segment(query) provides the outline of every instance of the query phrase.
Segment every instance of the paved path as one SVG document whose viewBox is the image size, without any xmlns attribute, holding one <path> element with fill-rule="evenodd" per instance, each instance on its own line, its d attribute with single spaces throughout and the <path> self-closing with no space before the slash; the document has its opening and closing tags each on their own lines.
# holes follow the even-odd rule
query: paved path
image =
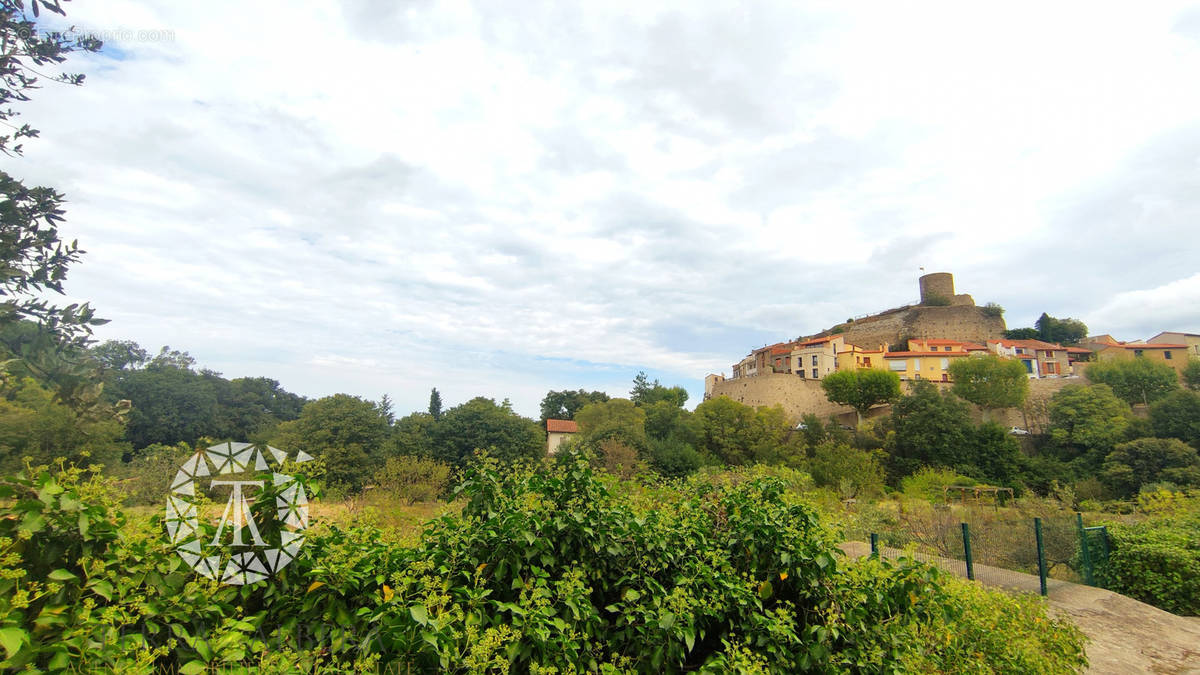
<svg viewBox="0 0 1200 675">
<path fill-rule="evenodd" d="M 1120 675 L 1142 673 L 1189 675 L 1200 675 L 1200 618 L 1181 617 L 1107 590 L 1051 579 L 1048 583 L 1048 603 L 1055 613 L 1069 617 L 1090 639 L 1086 649 L 1090 664 L 1087 673 Z M 979 582 L 1016 592 L 1040 593 L 1039 580 L 1037 576 L 976 564 L 975 575 Z M 965 578 L 965 566 L 961 560 L 929 557 L 929 561 Z M 850 557 L 863 557 L 870 554 L 870 545 L 863 542 L 848 542 L 840 546 Z M 885 548 L 880 550 L 887 557 L 900 556 L 902 550 Z"/>
</svg>

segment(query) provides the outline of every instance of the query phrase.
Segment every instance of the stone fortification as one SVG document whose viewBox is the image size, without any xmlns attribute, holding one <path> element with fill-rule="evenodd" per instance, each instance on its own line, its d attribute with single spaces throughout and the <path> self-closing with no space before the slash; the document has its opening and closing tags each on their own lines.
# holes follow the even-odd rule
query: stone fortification
<svg viewBox="0 0 1200 675">
<path fill-rule="evenodd" d="M 947 339 L 985 344 L 987 340 L 1001 339 L 1006 328 L 1003 316 L 988 316 L 987 311 L 972 305 L 914 306 L 892 310 L 853 321 L 841 326 L 846 342 L 868 349 L 874 349 L 881 345 L 895 346 L 899 350 L 907 349 L 906 342 L 910 339 Z"/>
<path fill-rule="evenodd" d="M 852 408 L 829 402 L 819 381 L 783 374 L 766 374 L 754 377 L 723 380 L 713 383 L 711 397 L 727 396 L 734 400 L 754 407 L 780 405 L 790 420 L 797 421 L 805 414 L 815 414 L 822 418 L 836 416 L 840 422 L 853 425 L 856 417 Z M 992 419 L 1005 427 L 1016 426 L 1040 433 L 1048 423 L 1046 416 L 1046 406 L 1052 395 L 1068 384 L 1090 384 L 1084 377 L 1031 379 L 1029 395 L 1024 409 L 1010 409 L 993 412 Z M 869 417 L 890 414 L 890 406 L 880 406 L 870 411 Z M 977 421 L 982 418 L 982 412 L 968 403 Z M 905 380 L 901 389 L 907 394 L 912 383 Z M 953 384 L 934 382 L 941 389 L 948 389 Z"/>
</svg>

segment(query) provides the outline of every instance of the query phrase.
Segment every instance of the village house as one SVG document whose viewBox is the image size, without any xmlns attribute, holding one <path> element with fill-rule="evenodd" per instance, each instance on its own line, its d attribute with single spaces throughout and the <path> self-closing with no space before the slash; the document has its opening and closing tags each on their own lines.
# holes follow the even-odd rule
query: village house
<svg viewBox="0 0 1200 675">
<path fill-rule="evenodd" d="M 1117 360 L 1131 360 L 1135 358 L 1145 358 L 1158 363 L 1163 363 L 1174 368 L 1180 375 L 1186 367 L 1189 356 L 1189 346 L 1181 343 L 1155 343 L 1131 342 L 1129 343 L 1107 344 L 1096 350 L 1096 360 L 1103 362 Z"/>
<path fill-rule="evenodd" d="M 1072 374 L 1071 361 L 1068 348 L 1055 344 L 1033 339 L 1021 340 L 988 340 L 988 348 L 998 355 L 1019 359 L 1024 365 L 1030 378 L 1035 378 L 1068 376 Z"/>
<path fill-rule="evenodd" d="M 547 432 L 547 454 L 555 454 L 563 441 L 575 434 L 578 430 L 577 423 L 571 420 L 548 419 L 546 422 Z"/>
<path fill-rule="evenodd" d="M 838 370 L 838 353 L 848 347 L 843 336 L 839 334 L 797 343 L 790 351 L 791 372 L 803 378 L 808 379 L 818 380 L 829 374 Z"/>
<path fill-rule="evenodd" d="M 1177 332 L 1162 332 L 1146 341 L 1152 344 L 1180 344 L 1187 345 L 1188 357 L 1200 357 L 1200 334 Z"/>
</svg>

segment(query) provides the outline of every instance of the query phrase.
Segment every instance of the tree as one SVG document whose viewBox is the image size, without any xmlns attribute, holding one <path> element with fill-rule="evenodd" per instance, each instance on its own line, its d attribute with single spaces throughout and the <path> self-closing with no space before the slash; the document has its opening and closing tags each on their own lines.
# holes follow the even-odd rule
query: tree
<svg viewBox="0 0 1200 675">
<path fill-rule="evenodd" d="M 605 439 L 614 438 L 635 449 L 640 450 L 646 447 L 646 435 L 645 428 L 646 414 L 645 410 L 634 405 L 632 401 L 618 398 L 599 403 L 588 404 L 576 413 L 575 420 L 578 426 L 581 442 L 596 444 Z"/>
<path fill-rule="evenodd" d="M 59 456 L 80 465 L 96 463 L 116 465 L 129 450 L 128 444 L 122 442 L 123 424 L 118 418 L 91 419 L 56 400 L 54 394 L 31 378 L 6 377 L 0 384 L 0 470 L 6 475 L 22 468 L 23 458 L 29 457 L 34 465 L 47 464 Z"/>
<path fill-rule="evenodd" d="M 217 383 L 219 379 L 197 373 L 189 368 L 167 363 L 152 362 L 145 369 L 120 372 L 108 389 L 110 396 L 132 402 L 125 434 L 136 450 L 153 444 L 174 445 L 181 442 L 193 444 L 203 436 L 218 437 L 226 436 L 228 428 L 221 425 Z"/>
<path fill-rule="evenodd" d="M 431 389 L 431 391 L 428 408 L 428 413 L 435 420 L 440 420 L 443 413 L 443 406 L 441 397 L 436 387 Z"/>
<path fill-rule="evenodd" d="M 1178 387 L 1178 376 L 1173 368 L 1163 363 L 1158 363 L 1142 357 L 1136 357 L 1130 360 L 1103 361 L 1090 364 L 1086 372 L 1087 378 L 1093 382 L 1109 385 L 1116 395 L 1131 405 L 1139 403 L 1148 404 L 1166 395 Z"/>
<path fill-rule="evenodd" d="M 611 399 L 605 392 L 580 390 L 574 391 L 570 390 L 558 391 L 550 390 L 543 399 L 540 406 L 541 421 L 544 426 L 546 420 L 553 419 L 573 420 L 576 413 L 589 403 L 602 403 Z"/>
<path fill-rule="evenodd" d="M 433 456 L 435 429 L 438 422 L 430 413 L 420 412 L 415 412 L 396 420 L 392 428 L 392 436 L 389 448 L 389 454 L 428 457 Z"/>
<path fill-rule="evenodd" d="M 984 479 L 996 484 L 1012 486 L 1016 485 L 1022 466 L 1022 457 L 1019 443 L 1005 428 L 994 422 L 985 422 L 972 430 L 968 437 L 968 455 L 964 459 L 964 464 L 954 467 L 960 472 L 978 479 Z"/>
<path fill-rule="evenodd" d="M 63 195 L 48 187 L 29 188 L 6 172 L 0 171 L 0 325 L 27 319 L 34 321 L 58 347 L 85 345 L 90 339 L 92 327 L 107 322 L 94 317 L 94 310 L 86 303 L 60 307 L 52 305 L 41 296 L 48 291 L 62 294 L 68 267 L 77 262 L 83 253 L 76 242 L 66 243 L 60 240 L 58 227 L 63 221 Z M 34 0 L 28 4 L 34 17 L 27 16 L 24 2 L 10 1 L 0 4 L 0 34 L 4 47 L 0 60 L 0 122 L 5 130 L 0 133 L 0 152 L 12 156 L 23 154 L 22 139 L 36 137 L 39 132 L 28 124 L 15 125 L 13 121 L 18 114 L 10 105 L 29 101 L 31 92 L 39 86 L 39 69 L 63 63 L 69 53 L 80 51 L 93 52 L 100 50 L 101 42 L 90 36 L 77 36 L 39 29 L 36 22 L 41 8 L 65 15 L 57 0 Z M 49 80 L 74 85 L 82 84 L 84 77 L 78 74 L 64 74 Z"/>
<path fill-rule="evenodd" d="M 1035 323 L 1040 339 L 1047 342 L 1062 344 L 1074 344 L 1086 337 L 1088 333 L 1087 326 L 1082 322 L 1073 318 L 1059 319 L 1052 317 L 1044 312 Z"/>
<path fill-rule="evenodd" d="M 985 421 L 990 410 L 1002 408 L 1020 407 L 1023 403 L 1029 391 L 1028 376 L 1021 362 L 992 355 L 953 359 L 950 365 L 950 374 L 954 382 L 952 390 L 956 395 L 983 408 Z"/>
<path fill-rule="evenodd" d="M 677 406 L 673 401 L 661 400 L 641 408 L 645 411 L 645 430 L 648 438 L 661 440 L 673 435 L 685 440 L 690 438 L 690 429 L 688 425 L 690 414 L 687 410 Z"/>
<path fill-rule="evenodd" d="M 1132 496 L 1144 485 L 1157 482 L 1168 482 L 1180 486 L 1200 486 L 1200 456 L 1195 448 L 1189 446 L 1177 439 L 1144 438 L 1117 445 L 1105 459 L 1101 475 L 1102 480 L 1114 491 L 1124 496 Z"/>
<path fill-rule="evenodd" d="M 1188 390 L 1177 390 L 1151 405 L 1149 410 L 1151 427 L 1155 436 L 1162 438 L 1176 438 L 1196 448 L 1200 448 L 1200 393 Z"/>
<path fill-rule="evenodd" d="M 345 394 L 336 394 L 307 403 L 297 419 L 279 424 L 272 438 L 272 445 L 291 453 L 301 450 L 317 458 L 324 458 L 328 481 L 335 487 L 352 491 L 359 491 L 366 482 L 384 463 L 383 448 L 388 435 L 388 424 L 375 403 L 356 396 Z"/>
<path fill-rule="evenodd" d="M 433 449 L 435 458 L 459 466 L 464 465 L 478 449 L 487 450 L 496 458 L 507 461 L 525 458 L 535 459 L 544 456 L 546 449 L 546 435 L 536 421 L 518 415 L 509 406 L 495 403 L 493 399 L 478 397 L 447 410 L 434 427 L 434 440 Z"/>
<path fill-rule="evenodd" d="M 870 369 L 863 369 L 854 371 L 839 371 L 828 375 L 820 381 L 827 397 L 832 402 L 852 407 L 856 412 L 860 426 L 863 415 L 874 405 L 895 401 L 901 396 L 899 375 L 889 371 Z"/>
<path fill-rule="evenodd" d="M 689 396 L 687 390 L 680 386 L 665 387 L 656 379 L 651 383 L 644 372 L 639 372 L 634 380 L 634 386 L 630 393 L 630 399 L 636 406 L 644 406 L 659 401 L 668 401 L 681 408 L 685 405 Z"/>
<path fill-rule="evenodd" d="M 1015 340 L 1032 339 L 1041 339 L 1041 333 L 1035 328 L 1024 327 L 1022 328 L 1017 328 L 1004 331 L 1003 335 L 1005 339 Z"/>
<path fill-rule="evenodd" d="M 1049 406 L 1049 437 L 1066 460 L 1081 458 L 1086 468 L 1094 469 L 1113 447 L 1123 439 L 1130 422 L 1131 412 L 1129 406 L 1115 395 L 1109 386 L 1101 384 L 1087 386 L 1072 384 L 1064 387 L 1052 397 Z"/>
<path fill-rule="evenodd" d="M 811 464 L 811 474 L 814 482 L 819 486 L 831 487 L 837 489 L 842 497 L 848 499 L 863 495 L 877 494 L 882 492 L 885 474 L 877 456 L 878 451 L 868 451 L 837 443 L 827 442 L 816 446 Z"/>
<path fill-rule="evenodd" d="M 120 371 L 136 369 L 147 363 L 150 358 L 149 353 L 134 341 L 130 340 L 107 340 L 90 348 L 89 352 L 101 365 L 102 369 Z"/>
<path fill-rule="evenodd" d="M 788 439 L 791 428 L 780 406 L 753 408 L 721 395 L 699 404 L 691 417 L 692 432 L 696 440 L 695 447 L 702 454 L 721 462 L 733 465 L 749 464 L 758 461 L 766 463 L 793 463 L 802 456 L 802 441 L 798 438 L 793 441 Z"/>
<path fill-rule="evenodd" d="M 394 412 L 394 408 L 392 400 L 386 392 L 381 398 L 381 399 L 377 406 L 381 414 L 390 426 L 395 421 Z"/>
<path fill-rule="evenodd" d="M 891 429 L 887 439 L 889 477 L 893 483 L 925 466 L 938 466 L 954 468 L 968 464 L 972 456 L 967 447 L 973 430 L 967 408 L 963 402 L 948 392 L 940 393 L 934 385 L 927 381 L 917 381 L 909 394 L 894 402 L 890 421 Z"/>
<path fill-rule="evenodd" d="M 1200 391 L 1200 358 L 1189 358 L 1188 362 L 1183 371 L 1182 376 L 1183 381 L 1186 387 L 1194 391 Z"/>
</svg>

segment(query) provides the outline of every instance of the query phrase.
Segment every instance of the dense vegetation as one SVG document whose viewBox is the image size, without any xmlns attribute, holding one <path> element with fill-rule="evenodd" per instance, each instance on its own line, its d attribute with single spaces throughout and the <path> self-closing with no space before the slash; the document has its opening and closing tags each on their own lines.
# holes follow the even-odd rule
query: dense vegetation
<svg viewBox="0 0 1200 675">
<path fill-rule="evenodd" d="M 1013 598 L 967 585 L 914 562 L 847 561 L 834 545 L 841 537 L 779 479 L 748 471 L 707 474 L 678 483 L 645 486 L 596 475 L 588 462 L 572 454 L 546 466 L 500 467 L 490 458 L 469 464 L 459 489 L 463 512 L 433 520 L 415 542 L 365 523 L 325 523 L 311 528 L 304 554 L 270 581 L 243 587 L 221 585 L 196 576 L 167 548 L 157 516 L 147 521 L 121 514 L 110 486 L 72 470 L 38 472 L 3 481 L 0 495 L 0 640 L 8 668 L 202 672 L 235 667 L 271 672 L 339 672 L 387 669 L 392 672 L 826 672 L 1077 672 L 1083 668 L 1082 637 L 1074 627 L 1049 618 L 1036 598 Z"/>
</svg>

